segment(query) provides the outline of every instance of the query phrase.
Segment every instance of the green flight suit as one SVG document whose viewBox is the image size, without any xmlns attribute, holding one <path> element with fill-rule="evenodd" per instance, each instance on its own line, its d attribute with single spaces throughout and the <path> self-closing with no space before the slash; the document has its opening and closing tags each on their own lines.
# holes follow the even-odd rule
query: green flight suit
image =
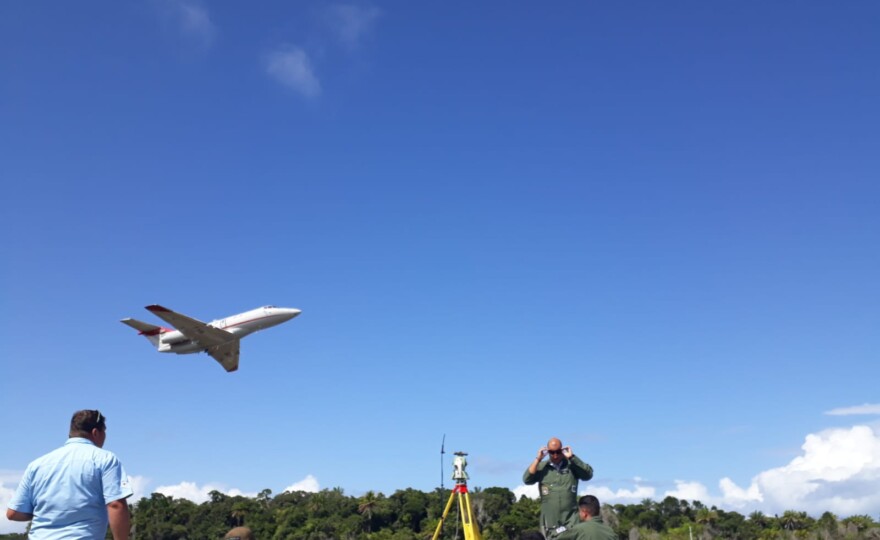
<svg viewBox="0 0 880 540">
<path fill-rule="evenodd" d="M 612 528 L 603 523 L 602 519 L 598 516 L 586 521 L 581 521 L 555 538 L 555 540 L 617 540 L 618 538 Z"/>
<path fill-rule="evenodd" d="M 548 460 L 538 464 L 535 475 L 530 474 L 528 468 L 523 475 L 523 482 L 528 485 L 538 482 L 541 501 L 541 528 L 546 533 L 562 525 L 569 529 L 579 522 L 577 503 L 577 496 L 578 480 L 590 480 L 593 475 L 592 467 L 573 455 L 571 460 L 563 458 L 558 471 L 552 466 Z"/>
</svg>

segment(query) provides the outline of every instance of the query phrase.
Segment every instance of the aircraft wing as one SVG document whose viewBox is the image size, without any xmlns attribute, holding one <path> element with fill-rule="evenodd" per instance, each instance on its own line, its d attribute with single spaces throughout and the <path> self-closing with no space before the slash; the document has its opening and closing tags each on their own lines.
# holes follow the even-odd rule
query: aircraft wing
<svg viewBox="0 0 880 540">
<path fill-rule="evenodd" d="M 220 345 L 209 347 L 207 351 L 209 355 L 219 362 L 224 368 L 228 372 L 236 371 L 238 369 L 240 348 L 240 339 L 236 340 Z"/>
<path fill-rule="evenodd" d="M 188 338 L 199 342 L 207 348 L 209 348 L 227 343 L 235 339 L 234 335 L 224 330 L 213 327 L 205 323 L 181 314 L 175 312 L 159 305 L 152 305 L 145 308 L 173 326 Z M 236 344 L 235 351 L 235 363 L 237 367 L 238 355 L 238 347 Z"/>
</svg>

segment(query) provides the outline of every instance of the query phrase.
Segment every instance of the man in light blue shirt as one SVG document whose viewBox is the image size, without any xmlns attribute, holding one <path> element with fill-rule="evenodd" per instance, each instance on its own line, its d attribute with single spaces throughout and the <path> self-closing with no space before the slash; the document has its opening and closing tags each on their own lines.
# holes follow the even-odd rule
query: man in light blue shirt
<svg viewBox="0 0 880 540">
<path fill-rule="evenodd" d="M 90 540 L 105 538 L 109 523 L 114 540 L 128 540 L 130 532 L 130 515 L 126 499 L 133 494 L 128 478 L 121 464 L 114 454 L 102 448 L 106 439 L 106 417 L 95 409 L 75 412 L 71 420 L 69 438 L 64 446 L 37 459 L 29 464 L 13 497 L 8 504 L 6 518 L 16 521 L 32 521 L 29 540 L 77 539 Z"/>
</svg>

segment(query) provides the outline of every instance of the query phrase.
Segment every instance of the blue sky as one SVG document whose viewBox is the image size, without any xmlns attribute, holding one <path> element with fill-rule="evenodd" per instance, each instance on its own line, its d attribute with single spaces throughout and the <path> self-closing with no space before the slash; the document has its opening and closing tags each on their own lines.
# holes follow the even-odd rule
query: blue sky
<svg viewBox="0 0 880 540">
<path fill-rule="evenodd" d="M 559 3 L 550 8 L 527 3 L 241 3 L 159 0 L 137 4 L 3 3 L 0 7 L 0 128 L 3 234 L 0 401 L 10 426 L 0 448 L 0 502 L 7 500 L 27 462 L 63 442 L 72 411 L 98 407 L 109 417 L 108 447 L 120 456 L 143 496 L 154 490 L 200 500 L 211 488 L 233 493 L 342 487 L 348 494 L 439 486 L 439 446 L 470 452 L 471 485 L 521 488 L 521 472 L 549 436 L 558 436 L 596 469 L 595 479 L 582 487 L 610 503 L 676 495 L 739 510 L 880 513 L 880 407 L 876 389 L 880 284 L 878 157 L 880 6 L 873 2 Z M 143 307 L 154 302 L 206 321 L 267 304 L 301 308 L 299 319 L 243 340 L 241 370 L 229 375 L 207 356 L 162 356 L 118 320 L 127 316 L 157 322 Z M 0 531 L 20 527 L 0 520 Z"/>
</svg>

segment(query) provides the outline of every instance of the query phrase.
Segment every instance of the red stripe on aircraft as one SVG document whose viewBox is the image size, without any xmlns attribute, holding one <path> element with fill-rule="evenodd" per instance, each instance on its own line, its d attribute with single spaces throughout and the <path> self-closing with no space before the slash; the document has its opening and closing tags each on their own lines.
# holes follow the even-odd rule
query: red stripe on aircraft
<svg viewBox="0 0 880 540">
<path fill-rule="evenodd" d="M 139 332 L 139 335 L 152 336 L 172 331 L 173 330 L 164 327 L 160 327 L 147 331 L 143 331 Z"/>
</svg>

